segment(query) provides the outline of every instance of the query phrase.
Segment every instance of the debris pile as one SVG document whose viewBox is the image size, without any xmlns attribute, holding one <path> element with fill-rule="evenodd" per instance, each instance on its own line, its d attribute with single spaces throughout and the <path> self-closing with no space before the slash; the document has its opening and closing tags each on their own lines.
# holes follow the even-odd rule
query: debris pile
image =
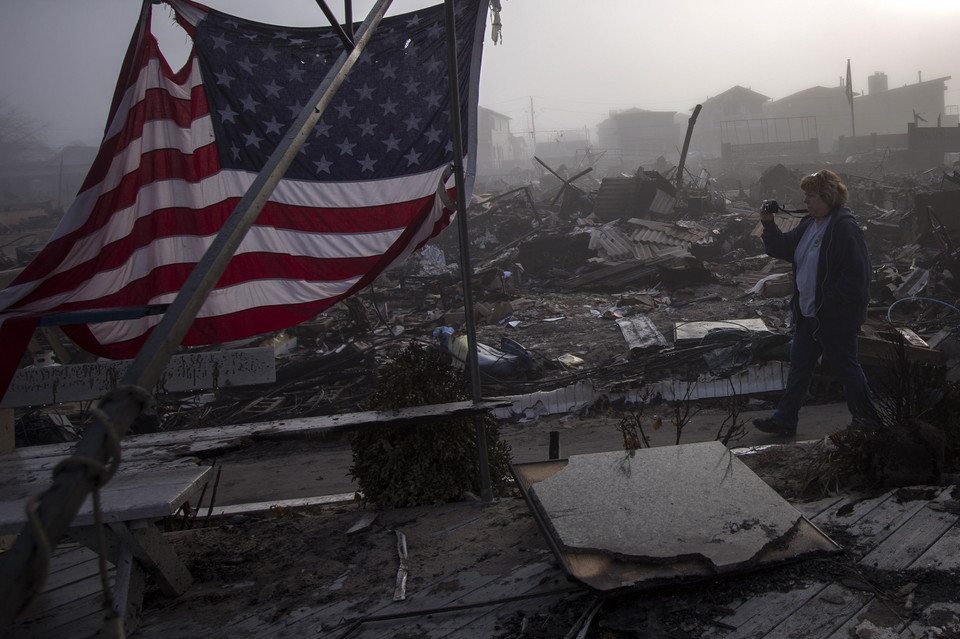
<svg viewBox="0 0 960 639">
<path fill-rule="evenodd" d="M 477 194 L 467 208 L 474 312 L 484 396 L 518 396 L 561 389 L 589 381 L 595 398 L 677 383 L 703 385 L 786 361 L 792 284 L 789 265 L 764 255 L 757 209 L 763 199 L 775 198 L 794 209 L 802 196 L 796 189 L 804 170 L 775 165 L 745 184 L 744 178 L 716 178 L 703 169 L 677 193 L 669 176 L 653 170 L 599 178 L 586 169 L 567 179 L 548 167 L 543 179 L 517 188 Z M 383 275 L 362 293 L 289 331 L 219 348 L 271 345 L 276 353 L 276 382 L 269 384 L 198 389 L 192 393 L 158 391 L 156 416 L 139 428 L 171 430 L 365 410 L 375 389 L 376 367 L 414 340 L 463 360 L 467 341 L 456 223 L 398 268 Z M 867 237 L 874 268 L 871 308 L 861 343 L 861 356 L 868 375 L 884 367 L 893 343 L 903 341 L 911 358 L 946 366 L 950 382 L 960 379 L 960 352 L 954 332 L 960 321 L 960 174 L 939 169 L 916 174 L 863 177 L 836 168 L 850 189 L 850 204 Z M 53 366 L 88 361 L 56 329 L 39 331 L 23 367 Z M 84 422 L 83 403 L 55 408 L 75 430 Z M 709 331 L 693 339 L 677 339 L 685 325 L 713 321 Z M 24 429 L 38 420 L 36 409 L 18 414 L 18 432 L 33 444 Z M 811 392 L 839 393 L 824 370 Z M 745 383 L 737 392 L 745 394 L 777 389 Z M 779 216 L 780 228 L 791 228 L 800 218 Z M 743 328 L 747 320 L 761 323 L 761 330 Z M 589 411 L 590 401 L 566 408 Z"/>
</svg>

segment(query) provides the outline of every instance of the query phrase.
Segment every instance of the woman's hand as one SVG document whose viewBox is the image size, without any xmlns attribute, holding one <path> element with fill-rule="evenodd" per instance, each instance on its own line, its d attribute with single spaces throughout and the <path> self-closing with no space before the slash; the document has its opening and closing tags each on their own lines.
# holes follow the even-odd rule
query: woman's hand
<svg viewBox="0 0 960 639">
<path fill-rule="evenodd" d="M 774 214 L 766 211 L 767 200 L 764 200 L 759 211 L 761 222 L 765 223 L 774 222 Z"/>
</svg>

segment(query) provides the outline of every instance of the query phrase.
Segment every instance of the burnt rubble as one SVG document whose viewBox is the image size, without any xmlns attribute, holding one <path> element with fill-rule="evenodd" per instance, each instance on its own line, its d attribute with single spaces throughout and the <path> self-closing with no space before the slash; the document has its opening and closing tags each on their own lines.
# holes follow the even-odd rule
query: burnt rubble
<svg viewBox="0 0 960 639">
<path fill-rule="evenodd" d="M 604 177 L 583 170 L 569 180 L 548 170 L 540 181 L 517 186 L 479 183 L 467 211 L 473 274 L 474 308 L 484 397 L 511 396 L 556 389 L 589 380 L 598 393 L 623 391 L 668 378 L 695 380 L 706 374 L 721 377 L 767 361 L 787 359 L 790 266 L 763 254 L 757 208 L 767 198 L 796 208 L 802 196 L 796 188 L 806 168 L 774 165 L 751 179 L 715 177 L 703 169 L 677 192 L 668 176 L 654 170 Z M 398 268 L 385 274 L 362 293 L 285 332 L 219 348 L 268 343 L 276 350 L 276 383 L 191 393 L 158 393 L 155 413 L 141 419 L 135 430 L 171 430 L 359 411 L 375 389 L 377 364 L 412 339 L 457 355 L 465 324 L 456 224 L 452 226 Z M 960 173 L 942 168 L 911 174 L 865 177 L 846 167 L 833 167 L 850 187 L 850 206 L 865 231 L 873 263 L 872 303 L 860 348 L 865 369 L 882 369 L 892 340 L 905 345 L 911 358 L 947 366 L 949 380 L 960 379 L 955 329 L 960 320 Z M 86 405 L 57 407 L 72 425 L 69 431 L 50 424 L 47 410 L 17 410 L 17 433 L 21 444 L 73 438 L 74 429 L 84 422 Z M 90 361 L 53 328 L 38 334 L 21 365 L 36 366 Z M 677 326 L 704 321 L 727 323 L 693 344 L 676 340 Z M 746 330 L 729 321 L 761 319 L 767 331 Z M 784 214 L 778 221 L 786 229 L 799 220 Z"/>
</svg>

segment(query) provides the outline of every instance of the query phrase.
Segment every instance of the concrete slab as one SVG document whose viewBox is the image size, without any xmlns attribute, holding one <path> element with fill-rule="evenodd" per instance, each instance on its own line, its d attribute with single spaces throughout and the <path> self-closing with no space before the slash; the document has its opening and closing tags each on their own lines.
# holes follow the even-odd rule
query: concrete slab
<svg viewBox="0 0 960 639">
<path fill-rule="evenodd" d="M 565 468 L 530 487 L 530 494 L 543 513 L 560 547 L 569 552 L 599 553 L 660 564 L 693 559 L 707 562 L 714 571 L 721 572 L 754 563 L 754 557 L 792 532 L 803 516 L 719 442 L 706 442 L 686 445 L 601 453 L 570 457 Z"/>
</svg>

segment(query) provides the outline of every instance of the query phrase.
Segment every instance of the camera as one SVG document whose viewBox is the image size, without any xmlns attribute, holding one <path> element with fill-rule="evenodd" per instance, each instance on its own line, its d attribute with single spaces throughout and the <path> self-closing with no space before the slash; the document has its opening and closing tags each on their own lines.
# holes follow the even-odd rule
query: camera
<svg viewBox="0 0 960 639">
<path fill-rule="evenodd" d="M 770 200 L 764 202 L 761 207 L 761 212 L 769 214 L 776 214 L 781 210 L 779 205 L 776 200 Z"/>
</svg>

